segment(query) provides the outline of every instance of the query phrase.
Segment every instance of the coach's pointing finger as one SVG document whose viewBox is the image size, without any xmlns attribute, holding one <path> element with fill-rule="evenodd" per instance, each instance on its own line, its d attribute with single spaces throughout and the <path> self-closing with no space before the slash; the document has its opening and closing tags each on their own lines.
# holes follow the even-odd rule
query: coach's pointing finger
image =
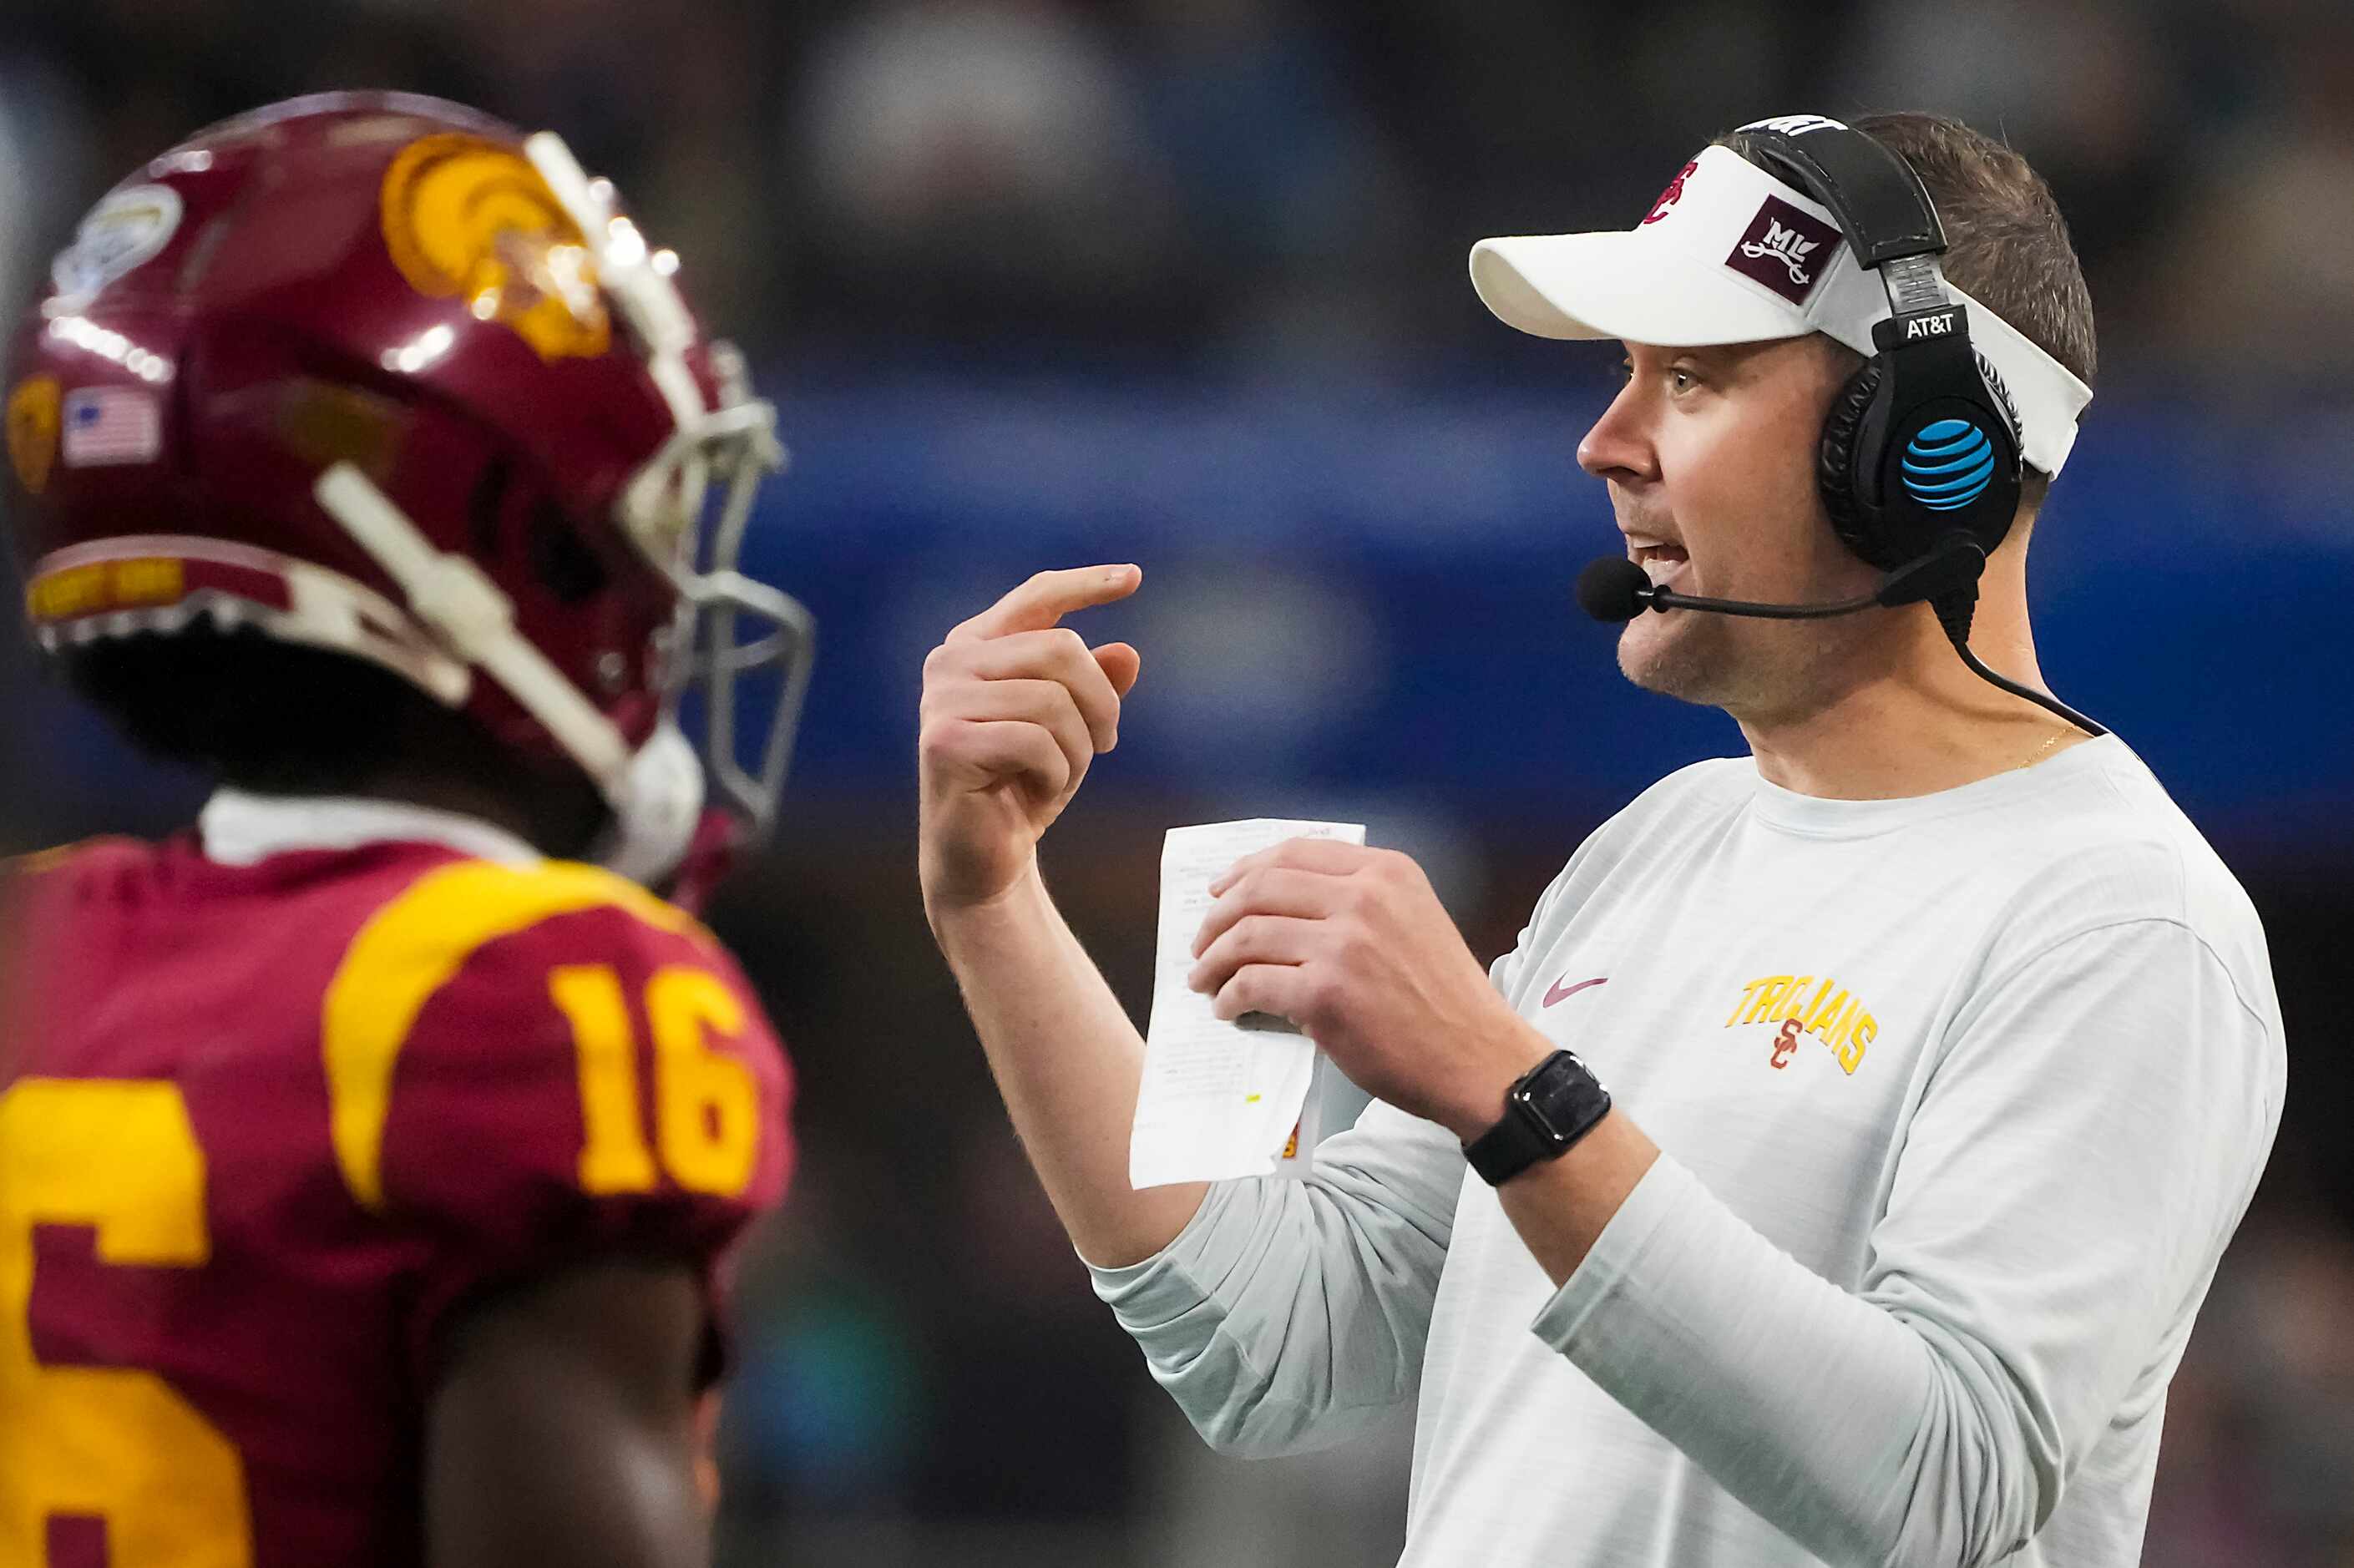
<svg viewBox="0 0 2354 1568">
<path fill-rule="evenodd" d="M 1087 567 L 1039 572 L 1012 590 L 987 609 L 958 625 L 946 638 L 952 642 L 998 637 L 1014 632 L 1045 630 L 1055 625 L 1064 615 L 1128 597 L 1140 585 L 1141 570 L 1132 564 Z"/>
</svg>

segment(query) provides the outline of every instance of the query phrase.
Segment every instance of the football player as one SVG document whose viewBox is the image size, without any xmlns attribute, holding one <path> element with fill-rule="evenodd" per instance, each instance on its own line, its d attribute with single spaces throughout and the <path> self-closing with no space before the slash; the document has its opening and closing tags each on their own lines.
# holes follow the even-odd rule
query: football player
<svg viewBox="0 0 2354 1568">
<path fill-rule="evenodd" d="M 341 94 L 271 106 L 200 134 L 135 172 L 88 215 L 17 338 L 7 386 L 12 532 L 34 634 L 73 685 L 143 747 L 217 780 L 195 832 L 164 843 L 98 841 L 16 868 L 0 1022 L 0 1563 L 154 1568 L 703 1563 L 708 1555 L 706 1391 L 719 1373 L 721 1296 L 731 1244 L 787 1181 L 789 1071 L 768 1022 L 731 959 L 684 906 L 732 835 L 765 826 L 780 783 L 810 639 L 801 607 L 733 567 L 757 486 L 783 454 L 733 352 L 704 338 L 673 281 L 675 269 L 557 140 L 423 98 Z M 780 693 L 765 744 L 737 728 L 754 668 Z M 677 721 L 683 698 L 704 714 L 700 753 Z"/>
</svg>

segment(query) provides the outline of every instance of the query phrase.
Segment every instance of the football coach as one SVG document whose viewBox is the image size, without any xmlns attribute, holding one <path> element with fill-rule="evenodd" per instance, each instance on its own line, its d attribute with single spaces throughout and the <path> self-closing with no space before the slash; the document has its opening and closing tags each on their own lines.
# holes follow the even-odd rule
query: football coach
<svg viewBox="0 0 2354 1568">
<path fill-rule="evenodd" d="M 1472 281 L 1497 316 L 1526 333 L 1623 343 L 1624 382 L 1577 451 L 1609 495 L 1625 548 L 1580 584 L 1590 611 L 1626 621 L 1617 657 L 1630 681 L 1734 717 L 1748 752 L 1673 772 L 1592 833 L 1538 903 L 1515 948 L 1484 974 L 1416 865 L 1393 851 L 1299 840 L 1243 860 L 1216 882 L 1192 980 L 1228 1018 L 1256 1009 L 1294 1019 L 1376 1102 L 1317 1151 L 1312 1177 L 1131 1190 L 1126 1159 L 1143 1047 L 1041 882 L 1034 848 L 1115 736 L 1139 652 L 1085 643 L 1060 617 L 1135 590 L 1134 567 L 1044 573 L 952 631 L 927 662 L 919 751 L 926 906 L 1023 1139 L 1101 1296 L 1204 1437 L 1235 1454 L 1280 1454 L 1341 1441 L 1419 1390 L 1407 1568 L 1776 1568 L 1799 1564 L 2130 1568 L 2139 1558 L 2170 1377 L 2271 1145 L 2285 1085 L 2285 1043 L 2262 930 L 2242 889 L 2132 750 L 2044 688 L 2028 619 L 2024 568 L 2039 509 L 2069 453 L 2095 367 L 2090 298 L 2050 190 L 2017 154 L 1952 122 L 1906 113 L 1846 124 L 1801 115 L 1750 125 L 1699 153 L 1631 230 L 1490 239 L 1472 252 Z"/>
</svg>

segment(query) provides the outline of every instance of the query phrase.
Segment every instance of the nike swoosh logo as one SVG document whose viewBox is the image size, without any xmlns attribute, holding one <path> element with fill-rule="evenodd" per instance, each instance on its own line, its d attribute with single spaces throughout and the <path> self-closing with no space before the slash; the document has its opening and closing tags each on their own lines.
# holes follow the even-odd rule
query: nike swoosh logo
<svg viewBox="0 0 2354 1568">
<path fill-rule="evenodd" d="M 1565 986 L 1558 979 L 1551 987 L 1543 999 L 1543 1005 L 1549 1008 L 1578 991 L 1605 983 L 1607 977 L 1598 977 Z"/>
</svg>

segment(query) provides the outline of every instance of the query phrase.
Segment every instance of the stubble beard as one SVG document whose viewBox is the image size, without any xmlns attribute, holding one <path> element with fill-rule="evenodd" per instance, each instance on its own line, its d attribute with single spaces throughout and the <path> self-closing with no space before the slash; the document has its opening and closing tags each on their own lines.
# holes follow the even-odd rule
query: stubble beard
<svg viewBox="0 0 2354 1568">
<path fill-rule="evenodd" d="M 1835 700 L 1859 665 L 1861 628 L 1835 623 L 1744 623 L 1733 618 L 1691 611 L 1670 611 L 1669 623 L 1653 627 L 1636 622 L 1622 634 L 1617 652 L 1621 673 L 1637 687 L 1691 704 L 1719 708 L 1739 720 L 1789 716 L 1815 711 Z"/>
<path fill-rule="evenodd" d="M 1743 661 L 1723 618 L 1689 611 L 1669 611 L 1669 620 L 1651 625 L 1649 614 L 1623 631 L 1617 650 L 1620 671 L 1629 682 L 1641 689 L 1699 705 L 1723 707 L 1739 700 Z"/>
</svg>

